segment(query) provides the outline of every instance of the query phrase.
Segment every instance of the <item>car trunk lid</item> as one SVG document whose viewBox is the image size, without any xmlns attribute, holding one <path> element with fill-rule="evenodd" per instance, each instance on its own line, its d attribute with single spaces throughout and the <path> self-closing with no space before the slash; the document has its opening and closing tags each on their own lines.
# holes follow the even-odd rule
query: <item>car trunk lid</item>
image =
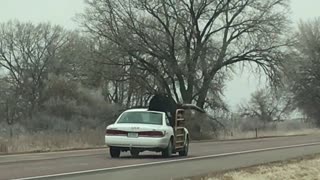
<svg viewBox="0 0 320 180">
<path fill-rule="evenodd" d="M 109 132 L 110 135 L 115 134 L 131 137 L 161 137 L 165 134 L 163 132 L 163 128 L 161 125 L 139 124 L 123 123 L 125 124 L 116 124 L 108 128 L 107 133 Z"/>
</svg>

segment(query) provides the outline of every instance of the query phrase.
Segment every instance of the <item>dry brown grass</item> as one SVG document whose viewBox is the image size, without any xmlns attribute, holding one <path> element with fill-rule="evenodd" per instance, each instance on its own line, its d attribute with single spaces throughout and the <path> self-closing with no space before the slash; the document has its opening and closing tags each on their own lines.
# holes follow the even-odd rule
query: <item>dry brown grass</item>
<svg viewBox="0 0 320 180">
<path fill-rule="evenodd" d="M 104 145 L 104 136 L 103 132 L 99 131 L 90 130 L 86 130 L 78 133 L 40 133 L 27 135 L 23 135 L 4 140 L 3 138 L 0 144 L 0 153 L 9 153 L 30 152 L 39 152 L 52 151 L 74 149 L 82 149 L 89 148 L 100 147 Z"/>
<path fill-rule="evenodd" d="M 318 129 L 302 129 L 298 130 L 268 130 L 270 131 L 264 130 L 258 130 L 258 137 L 262 137 L 281 136 L 302 135 L 309 134 L 319 134 L 320 132 L 320 130 Z M 233 132 L 233 136 L 229 131 L 227 134 L 223 134 L 219 136 L 219 140 L 240 139 L 255 138 L 256 136 L 256 132 L 254 131 L 240 132 L 240 131 L 238 132 Z"/>
</svg>

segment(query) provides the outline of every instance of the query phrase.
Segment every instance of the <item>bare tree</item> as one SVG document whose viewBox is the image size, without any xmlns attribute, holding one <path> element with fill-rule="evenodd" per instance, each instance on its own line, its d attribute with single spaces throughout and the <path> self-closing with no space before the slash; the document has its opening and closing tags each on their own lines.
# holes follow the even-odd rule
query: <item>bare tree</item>
<svg viewBox="0 0 320 180">
<path fill-rule="evenodd" d="M 92 56 L 86 61 L 86 65 L 82 71 L 88 75 L 85 84 L 97 88 L 102 88 L 107 101 L 118 104 L 123 105 L 127 107 L 136 106 L 146 106 L 152 95 L 157 89 L 157 84 L 156 84 L 153 76 L 148 73 L 148 71 L 140 67 L 133 61 L 132 57 L 128 56 L 127 54 L 120 51 L 111 44 L 99 39 L 93 38 L 91 39 L 95 39 L 95 48 L 91 49 L 90 53 Z"/>
<path fill-rule="evenodd" d="M 52 26 L 49 24 L 42 24 L 34 25 L 30 23 L 11 22 L 0 24 L 0 66 L 6 69 L 10 76 L 11 84 L 13 84 L 15 88 L 15 92 L 18 99 L 25 98 L 25 104 L 28 108 L 29 115 L 31 115 L 34 110 L 38 105 L 39 100 L 41 96 L 41 90 L 44 86 L 44 81 L 48 75 L 48 67 L 56 57 L 57 50 L 63 46 L 65 42 L 65 34 L 63 28 L 56 26 Z"/>
<path fill-rule="evenodd" d="M 80 32 L 72 31 L 67 31 L 60 27 L 42 23 L 38 24 L 15 22 L 9 22 L 0 24 L 0 67 L 1 71 L 0 82 L 0 121 L 6 121 L 8 126 L 3 129 L 10 128 L 11 136 L 16 128 L 22 128 L 14 134 L 20 133 L 20 130 L 25 130 L 31 133 L 41 131 L 49 131 L 64 132 L 81 131 L 84 129 L 94 129 L 104 127 L 113 120 L 112 115 L 114 106 L 104 100 L 101 91 L 101 84 L 94 82 L 98 86 L 94 87 L 90 86 L 88 82 L 94 81 L 94 73 L 88 71 L 93 69 L 90 64 L 96 56 L 94 55 L 96 42 L 89 37 L 83 36 Z M 122 94 L 125 91 L 125 87 L 121 87 Z"/>
<path fill-rule="evenodd" d="M 206 103 L 213 82 L 217 79 L 218 75 L 226 69 L 232 68 L 235 63 L 244 62 L 245 64 L 256 63 L 265 74 L 274 81 L 278 80 L 277 73 L 283 57 L 282 48 L 288 44 L 282 38 L 287 22 L 287 0 L 156 0 L 125 0 L 121 1 L 109 0 L 87 0 L 87 7 L 85 13 L 81 15 L 83 26 L 92 34 L 115 44 L 118 50 L 133 58 L 135 64 L 149 72 L 157 81 L 162 90 L 175 97 L 177 101 L 181 100 L 185 103 L 196 102 L 198 106 L 203 107 Z"/>
<path fill-rule="evenodd" d="M 247 104 L 242 104 L 239 109 L 242 117 L 249 117 L 257 120 L 263 122 L 264 128 L 269 123 L 286 119 L 294 109 L 294 107 L 292 103 L 292 99 L 287 91 L 283 90 L 272 91 L 271 89 L 260 89 L 253 93 L 250 100 Z"/>
</svg>

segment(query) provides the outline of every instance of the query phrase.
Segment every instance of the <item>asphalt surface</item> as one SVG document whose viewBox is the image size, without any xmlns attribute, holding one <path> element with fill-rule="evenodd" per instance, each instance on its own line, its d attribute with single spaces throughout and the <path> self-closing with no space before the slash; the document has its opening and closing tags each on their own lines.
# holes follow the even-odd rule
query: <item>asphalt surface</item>
<svg viewBox="0 0 320 180">
<path fill-rule="evenodd" d="M 0 156 L 0 179 L 15 179 L 33 177 L 39 178 L 42 176 L 48 179 L 48 175 L 60 174 L 61 175 L 52 179 L 98 179 L 106 179 L 110 180 L 117 179 L 126 180 L 155 179 L 167 179 L 176 178 L 201 174 L 209 172 L 248 166 L 268 162 L 287 159 L 310 154 L 320 153 L 320 135 L 309 135 L 305 136 L 283 137 L 274 138 L 236 141 L 210 142 L 192 143 L 190 146 L 190 155 L 186 158 L 182 158 L 177 156 L 167 159 L 161 158 L 160 154 L 144 152 L 139 158 L 131 158 L 128 153 L 123 153 L 119 159 L 110 159 L 107 149 L 64 152 L 11 155 Z"/>
</svg>

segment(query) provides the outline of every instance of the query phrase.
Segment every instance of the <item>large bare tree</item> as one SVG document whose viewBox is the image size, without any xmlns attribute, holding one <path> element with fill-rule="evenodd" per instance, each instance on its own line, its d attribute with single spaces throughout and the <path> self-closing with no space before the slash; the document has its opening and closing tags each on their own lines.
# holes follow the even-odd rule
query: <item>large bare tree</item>
<svg viewBox="0 0 320 180">
<path fill-rule="evenodd" d="M 277 73 L 283 56 L 282 51 L 287 44 L 283 37 L 286 28 L 288 0 L 283 0 L 87 0 L 87 9 L 81 16 L 83 26 L 92 34 L 115 44 L 118 49 L 134 59 L 134 63 L 143 68 L 153 75 L 162 89 L 169 94 L 185 103 L 196 102 L 198 106 L 202 107 L 206 104 L 208 94 L 213 87 L 212 83 L 217 81 L 217 75 L 227 69 L 232 68 L 235 63 L 243 62 L 246 64 L 255 63 L 270 79 L 277 80 Z"/>
</svg>

